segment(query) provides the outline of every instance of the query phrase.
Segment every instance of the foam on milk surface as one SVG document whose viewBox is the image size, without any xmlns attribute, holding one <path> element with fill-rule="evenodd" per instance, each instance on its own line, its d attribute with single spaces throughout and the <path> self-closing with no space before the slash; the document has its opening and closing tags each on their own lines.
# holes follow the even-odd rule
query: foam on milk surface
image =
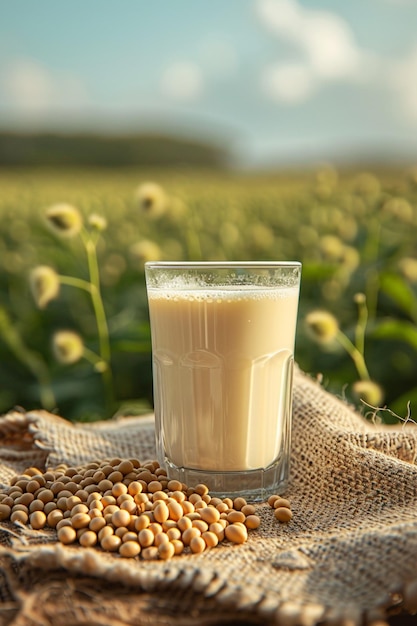
<svg viewBox="0 0 417 626">
<path fill-rule="evenodd" d="M 148 293 L 152 328 L 153 366 L 155 382 L 155 419 L 160 420 L 162 437 L 160 444 L 169 460 L 178 466 L 216 471 L 248 470 L 267 466 L 278 456 L 281 442 L 281 427 L 288 401 L 286 393 L 292 367 L 298 297 L 298 289 L 285 287 L 278 288 L 240 286 L 210 289 L 186 288 L 171 290 L 150 289 Z"/>
<path fill-rule="evenodd" d="M 192 287 L 184 285 L 182 288 L 177 287 L 164 290 L 159 288 L 148 288 L 148 297 L 152 299 L 164 299 L 173 300 L 177 299 L 192 300 L 196 299 L 210 301 L 217 299 L 238 299 L 236 300 L 249 299 L 254 300 L 267 298 L 270 299 L 279 299 L 293 296 L 298 298 L 298 288 L 292 287 L 264 287 L 266 286 L 255 287 L 252 285 L 233 285 L 209 289 L 196 285 Z"/>
</svg>

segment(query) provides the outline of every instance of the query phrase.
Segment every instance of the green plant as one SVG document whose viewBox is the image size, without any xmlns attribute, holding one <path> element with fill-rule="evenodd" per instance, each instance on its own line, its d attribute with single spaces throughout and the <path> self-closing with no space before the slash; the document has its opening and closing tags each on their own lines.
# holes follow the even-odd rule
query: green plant
<svg viewBox="0 0 417 626">
<path fill-rule="evenodd" d="M 151 409 L 152 397 L 151 348 L 143 263 L 156 258 L 171 260 L 299 260 L 303 263 L 299 321 L 315 310 L 331 312 L 350 344 L 333 349 L 313 345 L 302 322 L 297 326 L 296 359 L 304 371 L 323 374 L 329 390 L 341 395 L 346 389 L 354 402 L 353 386 L 369 382 L 365 372 L 385 391 L 384 403 L 399 416 L 413 410 L 417 400 L 417 247 L 414 234 L 417 223 L 417 187 L 414 174 L 396 168 L 363 173 L 356 169 L 336 172 L 334 168 L 324 167 L 314 172 L 282 172 L 247 174 L 225 171 L 154 169 L 61 170 L 10 170 L 0 172 L 2 192 L 0 199 L 0 307 L 7 319 L 0 334 L 0 412 L 19 404 L 27 408 L 53 406 L 68 419 L 107 418 L 115 410 L 123 414 Z M 53 349 L 58 332 L 70 330 L 79 336 L 84 352 L 76 363 L 58 363 Z M 38 268 L 48 268 L 49 290 L 45 288 L 37 309 L 28 299 L 27 275 Z M 358 292 L 366 295 L 363 309 L 353 300 Z M 111 375 L 113 400 L 106 396 Z M 67 204 L 57 205 L 58 198 L 66 198 Z M 49 206 L 49 220 L 45 220 L 45 208 Z M 79 207 L 75 217 L 70 208 Z"/>
<path fill-rule="evenodd" d="M 93 364 L 95 370 L 102 375 L 106 414 L 111 415 L 116 407 L 115 403 L 109 334 L 106 314 L 101 294 L 101 288 L 99 268 L 97 256 L 97 246 L 100 235 L 107 225 L 105 218 L 96 214 L 90 215 L 88 222 L 90 229 L 84 227 L 82 217 L 76 208 L 67 204 L 57 204 L 47 210 L 45 215 L 48 226 L 58 238 L 71 238 L 79 235 L 86 253 L 89 279 L 85 280 L 81 278 L 58 274 L 50 266 L 38 266 L 31 271 L 30 282 L 33 296 L 38 307 L 43 310 L 53 299 L 59 297 L 60 285 L 67 285 L 87 292 L 90 297 L 95 316 L 99 346 L 98 354 L 84 345 L 80 336 L 72 331 L 64 330 L 54 333 L 53 342 L 54 353 L 58 361 L 64 364 L 73 364 L 83 357 Z"/>
<path fill-rule="evenodd" d="M 357 293 L 354 298 L 358 308 L 358 316 L 354 332 L 354 340 L 350 339 L 340 328 L 336 318 L 330 313 L 326 311 L 314 310 L 307 314 L 305 322 L 311 336 L 322 346 L 330 346 L 335 343 L 339 344 L 354 363 L 359 379 L 353 382 L 352 387 L 353 394 L 357 399 L 375 407 L 379 406 L 383 402 L 384 394 L 382 388 L 377 382 L 371 379 L 365 359 L 365 338 L 368 315 L 365 294 Z"/>
</svg>

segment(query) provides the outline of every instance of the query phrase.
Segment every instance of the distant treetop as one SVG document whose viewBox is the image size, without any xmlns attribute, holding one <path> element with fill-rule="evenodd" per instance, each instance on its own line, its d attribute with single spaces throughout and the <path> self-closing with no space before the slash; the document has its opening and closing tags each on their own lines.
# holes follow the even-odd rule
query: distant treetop
<svg viewBox="0 0 417 626">
<path fill-rule="evenodd" d="M 109 135 L 88 133 L 82 134 L 24 133 L 0 132 L 0 166 L 90 166 L 103 167 L 126 166 L 195 166 L 215 168 L 224 167 L 227 163 L 229 156 L 225 147 L 219 144 L 209 143 L 195 139 L 182 138 L 162 135 L 141 134 Z"/>
</svg>

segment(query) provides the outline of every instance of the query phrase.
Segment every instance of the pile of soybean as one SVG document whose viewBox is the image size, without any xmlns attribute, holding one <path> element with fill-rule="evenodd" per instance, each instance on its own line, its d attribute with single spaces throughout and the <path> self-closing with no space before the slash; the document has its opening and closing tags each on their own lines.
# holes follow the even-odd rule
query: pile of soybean
<svg viewBox="0 0 417 626">
<path fill-rule="evenodd" d="M 11 480 L 10 485 L 0 496 L 0 520 L 9 520 L 17 524 L 29 524 L 34 531 L 48 527 L 56 529 L 58 540 L 64 544 L 78 543 L 84 547 L 100 546 L 104 551 L 117 552 L 123 557 L 141 557 L 146 560 L 157 559 L 168 559 L 183 552 L 200 553 L 226 540 L 235 543 L 244 543 L 248 537 L 248 531 L 259 527 L 260 519 L 255 513 L 255 507 L 240 497 L 235 499 L 211 497 L 205 484 L 189 487 L 177 480 L 170 480 L 162 467 L 154 460 L 141 463 L 136 459 L 125 460 L 117 458 L 74 467 L 62 464 L 43 472 L 33 466 Z"/>
</svg>

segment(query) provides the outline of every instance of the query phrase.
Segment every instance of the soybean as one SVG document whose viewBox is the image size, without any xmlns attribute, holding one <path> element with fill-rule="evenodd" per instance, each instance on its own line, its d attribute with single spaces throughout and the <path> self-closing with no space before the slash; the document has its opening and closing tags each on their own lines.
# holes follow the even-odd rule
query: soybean
<svg viewBox="0 0 417 626">
<path fill-rule="evenodd" d="M 237 523 L 233 523 L 228 525 L 225 529 L 225 535 L 228 540 L 234 543 L 239 543 L 237 544 L 244 543 L 247 539 L 247 532 L 246 528 L 243 524 Z"/>
<path fill-rule="evenodd" d="M 184 552 L 200 554 L 226 540 L 236 544 L 246 542 L 248 529 L 259 528 L 260 520 L 253 505 L 249 505 L 244 498 L 212 498 L 206 485 L 198 484 L 194 487 L 189 487 L 178 480 L 168 478 L 166 472 L 157 461 L 149 461 L 142 464 L 136 459 L 115 459 L 96 461 L 77 467 L 68 467 L 63 464 L 43 472 L 35 468 L 30 468 L 10 481 L 11 486 L 6 493 L 0 493 L 0 520 L 23 524 L 30 523 L 33 529 L 40 530 L 46 527 L 55 529 L 59 541 L 64 544 L 78 543 L 81 547 L 93 547 L 115 553 L 124 558 L 169 559 Z M 279 496 L 269 503 L 273 507 Z M 276 516 L 284 505 L 275 510 Z M 287 515 L 291 514 L 288 502 Z"/>
<path fill-rule="evenodd" d="M 66 544 L 64 545 L 74 543 L 77 537 L 76 530 L 70 526 L 62 526 L 58 531 L 58 538 L 61 543 Z"/>
<path fill-rule="evenodd" d="M 291 510 L 289 508 L 285 507 L 277 507 L 279 508 L 275 508 L 274 514 L 276 519 L 281 522 L 288 522 L 292 519 L 293 515 Z"/>
<path fill-rule="evenodd" d="M 277 495 L 271 495 L 268 499 L 268 503 L 274 510 L 274 515 L 276 519 L 280 522 L 284 523 L 288 523 L 292 519 L 293 515 L 291 508 L 291 504 L 289 500 Z"/>
<path fill-rule="evenodd" d="M 159 544 L 158 549 L 158 555 L 161 559 L 165 560 L 169 559 L 173 557 L 175 553 L 175 546 L 169 540 L 168 542 L 164 542 Z"/>
<path fill-rule="evenodd" d="M 268 497 L 268 505 L 274 509 L 274 514 L 275 518 L 280 522 L 288 522 L 292 519 L 293 515 L 291 509 L 291 505 L 290 501 L 277 495 L 273 495 Z"/>
<path fill-rule="evenodd" d="M 29 520 L 31 527 L 36 530 L 42 529 L 45 527 L 47 520 L 45 513 L 42 511 L 35 511 L 30 515 Z"/>
<path fill-rule="evenodd" d="M 131 558 L 135 557 L 139 555 L 141 551 L 141 547 L 136 541 L 130 540 L 121 544 L 119 548 L 119 554 L 123 557 Z"/>
</svg>

